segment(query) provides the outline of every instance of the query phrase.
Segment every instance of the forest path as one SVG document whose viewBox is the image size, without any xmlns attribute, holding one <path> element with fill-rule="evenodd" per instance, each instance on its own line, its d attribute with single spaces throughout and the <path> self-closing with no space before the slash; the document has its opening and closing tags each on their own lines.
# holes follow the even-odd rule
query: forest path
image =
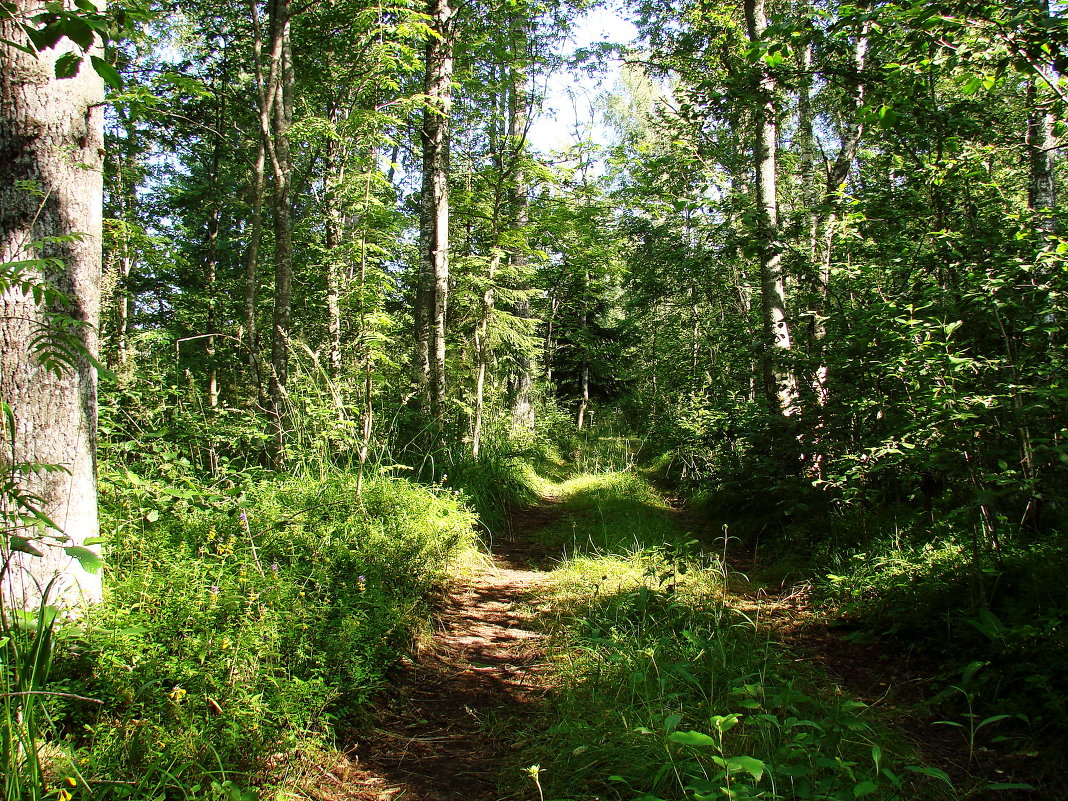
<svg viewBox="0 0 1068 801">
<path fill-rule="evenodd" d="M 353 762 L 336 766 L 317 793 L 325 798 L 363 801 L 502 801 L 497 781 L 510 750 L 507 738 L 494 733 L 545 691 L 540 681 L 541 635 L 532 629 L 535 613 L 525 604 L 548 576 L 542 552 L 531 545 L 526 535 L 558 519 L 560 511 L 550 496 L 537 507 L 514 512 L 507 534 L 494 540 L 492 553 L 458 577 L 434 613 L 434 638 L 394 672 L 388 697 L 376 711 L 373 729 L 358 736 L 349 754 L 356 753 Z"/>
<path fill-rule="evenodd" d="M 568 565 L 566 557 L 590 547 L 599 553 L 622 552 L 632 545 L 664 541 L 671 532 L 695 538 L 716 552 L 716 532 L 651 487 L 645 478 L 628 473 L 605 485 L 610 476 L 577 476 L 555 487 L 564 494 L 547 496 L 538 506 L 514 512 L 506 534 L 494 538 L 492 553 L 460 574 L 435 611 L 433 639 L 394 670 L 389 692 L 375 712 L 373 728 L 360 732 L 342 746 L 351 757 L 322 776 L 312 794 L 325 801 L 500 801 L 522 797 L 500 787 L 520 785 L 520 755 L 514 750 L 515 724 L 546 713 L 545 697 L 553 690 L 547 656 L 546 623 L 556 612 L 554 568 Z M 752 557 L 732 549 L 726 603 L 775 629 L 774 639 L 798 661 L 817 663 L 848 695 L 878 708 L 930 763 L 942 767 L 965 786 L 970 783 L 958 732 L 936 728 L 912 710 L 919 696 L 908 692 L 895 703 L 902 690 L 918 690 L 924 674 L 903 655 L 892 655 L 877 644 L 849 643 L 829 630 L 810 609 L 803 586 L 773 588 L 745 577 L 755 567 Z"/>
</svg>

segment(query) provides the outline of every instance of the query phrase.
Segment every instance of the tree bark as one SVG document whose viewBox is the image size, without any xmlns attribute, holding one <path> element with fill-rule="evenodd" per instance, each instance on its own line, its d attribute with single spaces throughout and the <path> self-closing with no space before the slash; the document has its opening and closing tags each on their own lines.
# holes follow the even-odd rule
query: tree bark
<svg viewBox="0 0 1068 801">
<path fill-rule="evenodd" d="M 472 456 L 478 458 L 481 445 L 484 411 L 485 386 L 487 370 L 491 354 L 488 345 L 489 326 L 494 307 L 494 291 L 493 286 L 501 256 L 500 250 L 495 246 L 488 265 L 487 276 L 488 285 L 482 297 L 479 320 L 475 334 L 475 344 L 477 361 L 475 402 L 472 441 Z"/>
<path fill-rule="evenodd" d="M 340 376 L 342 364 L 341 286 L 342 278 L 340 257 L 343 223 L 340 192 L 345 180 L 345 151 L 338 128 L 345 115 L 338 103 L 331 107 L 330 113 L 335 135 L 327 141 L 326 152 L 327 186 L 326 190 L 327 306 L 327 322 L 330 377 L 335 380 Z M 343 416 L 343 408 L 338 408 L 339 416 Z"/>
<path fill-rule="evenodd" d="M 67 48 L 65 42 L 34 57 L 8 46 L 0 46 L 0 263 L 8 274 L 13 262 L 49 258 L 56 263 L 23 265 L 31 282 L 47 281 L 66 295 L 68 303 L 46 310 L 15 286 L 0 297 L 0 399 L 10 407 L 15 429 L 4 426 L 0 466 L 21 493 L 39 496 L 39 508 L 58 528 L 45 535 L 64 535 L 61 546 L 80 545 L 98 535 L 95 461 L 97 381 L 93 360 L 97 351 L 102 224 L 103 83 L 86 60 L 75 78 L 56 80 L 53 65 Z M 3 597 L 8 604 L 24 608 L 35 605 L 52 576 L 60 576 L 50 600 L 72 607 L 100 598 L 100 576 L 86 572 L 62 547 L 41 543 L 42 558 L 10 551 L 10 534 L 36 540 L 40 534 L 12 504 L 12 493 L 2 496 L 5 532 L 1 556 L 10 559 L 3 577 Z M 57 373 L 43 368 L 33 341 L 43 333 L 58 334 L 47 312 L 58 312 L 80 323 L 73 335 L 81 344 L 72 364 Z M 0 38 L 25 43 L 24 33 L 7 18 L 0 21 Z M 78 239 L 34 246 L 36 239 L 79 235 Z M 16 0 L 15 17 L 36 10 L 27 0 Z M 61 466 L 64 472 L 33 469 L 35 464 Z"/>
<path fill-rule="evenodd" d="M 513 183 L 511 203 L 514 211 L 514 223 L 520 244 L 511 255 L 511 262 L 520 286 L 527 286 L 528 255 L 525 249 L 526 239 L 525 230 L 529 221 L 529 205 L 527 177 L 521 166 L 517 166 Z M 533 360 L 530 354 L 521 350 L 516 356 L 517 368 L 515 392 L 512 413 L 512 433 L 530 432 L 534 427 L 535 413 L 533 402 Z M 529 98 L 526 74 L 516 70 L 512 77 L 512 94 L 509 115 L 509 136 L 513 159 L 518 163 L 522 158 L 525 149 L 527 132 L 529 125 Z M 525 296 L 515 305 L 515 313 L 518 318 L 526 320 L 531 317 L 530 300 Z M 525 46 L 525 36 L 522 41 Z"/>
<path fill-rule="evenodd" d="M 261 119 L 267 115 L 270 127 L 265 136 L 271 158 L 274 183 L 272 197 L 272 208 L 274 224 L 275 288 L 271 357 L 270 394 L 275 427 L 274 467 L 280 468 L 284 465 L 286 438 L 286 396 L 291 308 L 292 278 L 292 223 L 290 203 L 292 163 L 288 135 L 293 115 L 294 77 L 290 44 L 290 0 L 274 0 L 271 19 L 271 62 L 265 102 L 261 110 Z"/>
<path fill-rule="evenodd" d="M 797 390 L 796 380 L 784 357 L 791 349 L 791 338 L 786 312 L 786 296 L 782 266 L 782 246 L 779 223 L 776 179 L 777 163 L 777 128 L 776 83 L 773 73 L 761 58 L 757 66 L 758 98 L 754 158 L 755 162 L 760 271 L 762 291 L 762 315 L 765 343 L 764 374 L 769 402 L 774 412 L 784 417 L 792 416 L 796 410 Z M 743 0 L 749 40 L 755 44 L 762 44 L 767 24 L 764 0 Z"/>
<path fill-rule="evenodd" d="M 426 333 L 430 404 L 435 418 L 442 421 L 445 408 L 446 382 L 445 366 L 446 350 L 446 322 L 449 276 L 449 157 L 453 59 L 454 11 L 447 0 L 430 0 L 427 10 L 435 36 L 428 37 L 426 48 L 426 103 L 423 113 L 422 143 L 423 147 L 423 166 L 422 231 L 424 260 L 423 276 L 420 282 L 421 297 L 417 301 L 426 317 L 421 326 L 417 325 L 417 341 Z M 417 347 L 417 360 L 422 360 L 422 344 Z"/>
<path fill-rule="evenodd" d="M 1029 112 L 1027 136 L 1027 147 L 1029 158 L 1028 206 L 1033 215 L 1037 230 L 1048 235 L 1055 234 L 1056 195 L 1055 190 L 1055 159 L 1056 140 L 1054 134 L 1054 117 L 1049 103 L 1043 103 L 1040 97 L 1036 78 L 1031 78 L 1028 85 L 1028 104 Z"/>
</svg>

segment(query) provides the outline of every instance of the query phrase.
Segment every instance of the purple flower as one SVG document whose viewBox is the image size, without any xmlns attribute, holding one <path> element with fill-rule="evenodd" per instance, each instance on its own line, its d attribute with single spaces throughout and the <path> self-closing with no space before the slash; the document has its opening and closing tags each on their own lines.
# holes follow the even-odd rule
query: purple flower
<svg viewBox="0 0 1068 801">
<path fill-rule="evenodd" d="M 217 596 L 218 595 L 220 590 L 219 589 L 218 585 L 212 585 L 210 589 L 210 593 L 213 595 Z"/>
<path fill-rule="evenodd" d="M 243 522 L 247 523 L 247 516 L 245 511 L 241 510 L 240 514 L 240 518 Z"/>
<path fill-rule="evenodd" d="M 279 565 L 276 563 L 272 563 L 270 567 L 272 573 L 277 574 L 279 570 Z"/>
</svg>

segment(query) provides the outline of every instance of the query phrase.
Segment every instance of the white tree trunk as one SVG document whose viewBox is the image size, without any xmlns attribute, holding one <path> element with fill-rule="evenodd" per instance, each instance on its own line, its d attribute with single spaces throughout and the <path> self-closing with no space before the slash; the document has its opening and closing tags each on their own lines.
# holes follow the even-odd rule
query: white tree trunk
<svg viewBox="0 0 1068 801">
<path fill-rule="evenodd" d="M 2 542 L 4 559 L 11 557 L 3 584 L 4 600 L 14 606 L 34 606 L 52 577 L 60 577 L 50 599 L 71 607 L 100 598 L 100 576 L 86 572 L 64 549 L 98 536 L 95 464 L 97 379 L 94 365 L 82 354 L 59 375 L 44 368 L 33 351 L 32 341 L 49 323 L 45 311 L 59 312 L 85 324 L 76 333 L 88 353 L 96 354 L 102 229 L 103 84 L 86 60 L 76 78 L 56 80 L 54 66 L 66 43 L 35 57 L 8 46 L 0 46 L 0 264 L 50 257 L 59 260 L 58 266 L 32 271 L 37 279 L 46 279 L 69 297 L 65 308 L 43 309 L 30 297 L 12 288 L 0 298 L 0 398 L 11 407 L 14 431 L 5 422 L 0 467 L 22 492 L 40 497 L 39 509 L 63 532 L 22 529 L 11 518 L 10 493 L 2 498 L 6 520 Z M 11 535 L 34 538 L 45 535 L 41 558 L 9 551 Z M 8 20 L 0 21 L 0 38 L 24 43 L 25 35 Z M 80 234 L 80 240 L 33 247 L 35 239 Z M 60 465 L 63 472 L 35 470 L 21 465 Z M 24 0 L 17 0 L 17 17 L 33 8 Z"/>
<path fill-rule="evenodd" d="M 780 234 L 777 193 L 777 131 L 776 82 L 771 70 L 762 62 L 759 67 L 759 87 L 760 103 L 758 107 L 754 150 L 762 296 L 762 317 L 767 350 L 765 357 L 765 379 L 772 404 L 779 414 L 788 417 L 795 413 L 798 394 L 796 380 L 784 357 L 792 346 L 786 311 L 786 296 L 782 267 L 782 244 Z M 749 40 L 755 44 L 762 42 L 767 25 L 764 0 L 743 0 Z"/>
</svg>

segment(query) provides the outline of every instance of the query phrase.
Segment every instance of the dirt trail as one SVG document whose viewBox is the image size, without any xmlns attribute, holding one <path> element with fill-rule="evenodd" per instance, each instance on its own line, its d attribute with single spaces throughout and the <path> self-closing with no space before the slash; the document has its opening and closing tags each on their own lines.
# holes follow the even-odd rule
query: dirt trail
<svg viewBox="0 0 1068 801">
<path fill-rule="evenodd" d="M 527 534 L 550 523 L 558 514 L 550 498 L 543 506 L 518 513 L 511 522 L 511 533 L 494 545 L 491 561 L 457 580 L 434 614 L 435 632 L 431 642 L 399 667 L 392 677 L 391 698 L 383 702 L 376 715 L 374 729 L 357 738 L 350 763 L 337 766 L 329 775 L 331 785 L 321 786 L 324 797 L 365 801 L 503 801 L 497 786 L 503 762 L 509 751 L 504 737 L 496 736 L 495 727 L 503 725 L 544 692 L 540 683 L 541 635 L 532 630 L 533 613 L 523 607 L 532 590 L 547 578 L 544 556 L 529 544 Z"/>
</svg>

